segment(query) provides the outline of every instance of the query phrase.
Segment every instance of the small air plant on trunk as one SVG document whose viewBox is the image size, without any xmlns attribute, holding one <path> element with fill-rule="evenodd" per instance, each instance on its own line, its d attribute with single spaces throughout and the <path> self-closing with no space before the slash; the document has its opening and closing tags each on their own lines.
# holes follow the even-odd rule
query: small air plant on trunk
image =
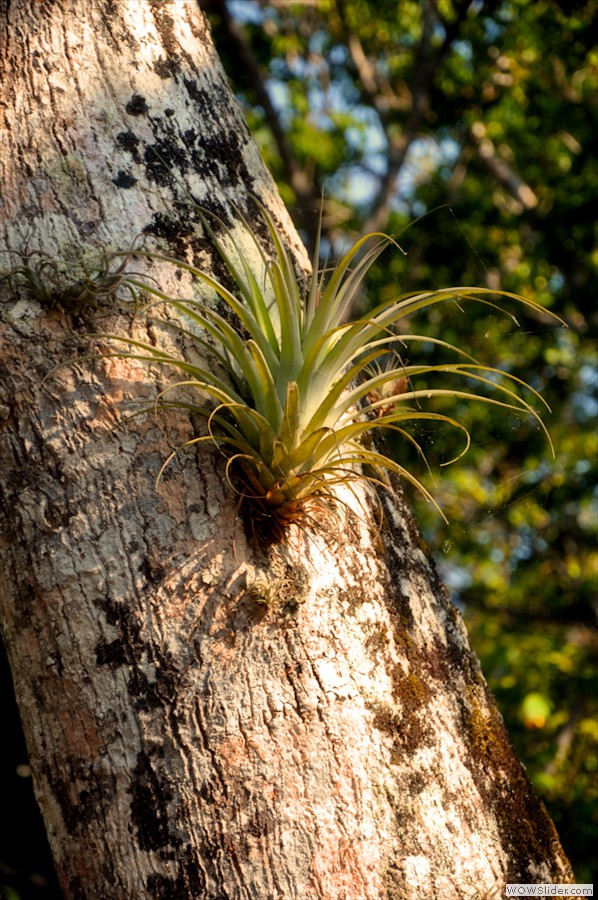
<svg viewBox="0 0 598 900">
<path fill-rule="evenodd" d="M 19 254 L 19 264 L 9 269 L 0 269 L 0 287 L 5 283 L 12 294 L 23 291 L 42 306 L 50 309 L 59 308 L 63 311 L 82 311 L 87 308 L 97 309 L 101 303 L 108 300 L 112 301 L 121 287 L 126 288 L 127 294 L 132 300 L 137 311 L 138 301 L 137 293 L 128 282 L 130 273 L 127 268 L 130 258 L 135 256 L 135 241 L 130 250 L 123 253 L 104 251 L 88 257 L 79 257 L 69 261 L 53 257 L 41 251 L 35 251 Z"/>
<path fill-rule="evenodd" d="M 262 209 L 273 249 L 271 257 L 261 246 L 249 225 L 240 218 L 236 229 L 229 229 L 215 217 L 202 220 L 226 268 L 232 289 L 209 274 L 185 262 L 156 254 L 151 255 L 185 270 L 219 297 L 228 309 L 226 316 L 201 299 L 174 299 L 137 279 L 128 279 L 133 288 L 147 292 L 179 313 L 183 323 L 175 327 L 192 338 L 218 365 L 198 365 L 132 338 L 117 338 L 128 345 L 127 351 L 116 355 L 148 360 L 172 367 L 184 376 L 166 390 L 159 401 L 162 405 L 184 407 L 207 418 L 209 434 L 188 441 L 184 447 L 211 439 L 227 457 L 227 476 L 240 495 L 243 517 L 249 532 L 262 546 L 285 541 L 292 525 L 316 529 L 339 502 L 334 489 L 358 481 L 389 484 L 388 472 L 409 480 L 432 503 L 434 499 L 420 480 L 397 460 L 384 455 L 367 436 L 379 429 L 392 429 L 415 443 L 404 425 L 419 419 L 445 422 L 463 432 L 463 455 L 470 441 L 465 427 L 448 414 L 422 409 L 420 404 L 432 398 L 469 399 L 531 415 L 547 433 L 538 413 L 522 395 L 522 388 L 541 400 L 536 391 L 511 374 L 481 365 L 461 350 L 440 340 L 400 331 L 400 322 L 441 302 L 477 300 L 495 307 L 498 291 L 458 287 L 407 294 L 381 304 L 357 319 L 348 319 L 369 269 L 386 247 L 395 243 L 388 235 L 372 234 L 360 238 L 329 273 L 320 274 L 316 247 L 312 276 L 305 290 L 271 217 Z M 408 347 L 426 342 L 454 355 L 451 364 L 383 364 L 397 342 Z M 502 291 L 499 296 L 538 312 L 542 309 L 532 301 Z M 197 395 L 197 401 L 171 399 L 172 387 L 184 387 Z M 239 226 L 247 233 L 241 246 L 237 238 Z M 426 384 L 432 376 L 438 380 L 435 388 Z"/>
</svg>

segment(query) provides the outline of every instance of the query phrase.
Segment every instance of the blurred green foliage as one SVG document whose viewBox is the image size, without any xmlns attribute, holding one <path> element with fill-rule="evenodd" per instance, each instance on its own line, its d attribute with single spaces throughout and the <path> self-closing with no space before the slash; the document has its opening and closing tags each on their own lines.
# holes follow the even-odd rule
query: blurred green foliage
<svg viewBox="0 0 598 900">
<path fill-rule="evenodd" d="M 528 295 L 565 318 L 571 328 L 557 330 L 547 318 L 521 318 L 520 327 L 484 308 L 432 313 L 416 328 L 463 347 L 486 364 L 508 355 L 511 369 L 541 391 L 553 410 L 547 420 L 557 452 L 554 461 L 535 423 L 485 408 L 456 410 L 475 438 L 470 452 L 456 467 L 440 467 L 454 450 L 454 436 L 439 429 L 417 435 L 429 454 L 430 485 L 450 521 L 447 527 L 418 496 L 411 497 L 423 531 L 465 617 L 473 643 L 528 773 L 550 810 L 580 882 L 589 881 L 598 837 L 598 681 L 596 668 L 598 592 L 596 463 L 597 351 L 595 340 L 598 254 L 595 222 L 598 205 L 598 50 L 591 39 L 598 3 L 513 0 L 317 0 L 309 2 L 202 0 L 212 19 L 216 43 L 260 148 L 308 244 L 312 243 L 322 189 L 325 196 L 324 227 L 330 248 L 344 247 L 363 231 L 378 227 L 397 236 L 408 256 L 390 255 L 375 269 L 370 286 L 371 300 L 413 289 L 475 283 Z"/>
</svg>

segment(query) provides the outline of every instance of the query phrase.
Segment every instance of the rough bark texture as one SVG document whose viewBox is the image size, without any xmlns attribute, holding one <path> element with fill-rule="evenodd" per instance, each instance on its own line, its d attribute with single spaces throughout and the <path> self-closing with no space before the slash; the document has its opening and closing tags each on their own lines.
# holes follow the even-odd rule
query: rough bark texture
<svg viewBox="0 0 598 900">
<path fill-rule="evenodd" d="M 126 419 L 125 400 L 155 397 L 165 373 L 123 360 L 81 361 L 42 380 L 56 364 L 102 346 L 78 333 L 127 327 L 115 314 L 95 327 L 88 314 L 42 303 L 7 281 L 2 286 L 0 327 L 1 619 L 38 793 L 65 898 L 264 898 L 347 900 L 474 897 L 510 881 L 571 881 L 556 833 L 515 758 L 460 622 L 406 512 L 385 501 L 388 515 L 382 530 L 349 494 L 342 541 L 297 535 L 289 549 L 261 555 L 246 544 L 220 457 L 205 447 L 177 458 L 156 491 L 154 479 L 169 450 L 193 433 L 191 423 L 175 414 Z M 72 248 L 128 247 L 136 234 L 154 235 L 179 255 L 206 250 L 188 196 L 227 214 L 231 199 L 250 214 L 250 195 L 259 196 L 281 223 L 289 222 L 233 101 L 196 2 L 64 0 L 57 3 L 4 2 L 1 7 L 3 73 L 0 238 L 4 250 L 72 256 Z M 258 605 L 246 589 L 257 576 L 269 583 L 271 606 Z M 297 237 L 287 225 L 289 243 L 301 258 Z M 93 316 L 107 316 L 105 297 Z"/>
</svg>

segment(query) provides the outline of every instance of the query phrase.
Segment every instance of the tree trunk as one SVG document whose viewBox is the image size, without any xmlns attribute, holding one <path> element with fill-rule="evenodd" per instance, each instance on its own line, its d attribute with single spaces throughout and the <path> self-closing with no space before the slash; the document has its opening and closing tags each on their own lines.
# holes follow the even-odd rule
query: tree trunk
<svg viewBox="0 0 598 900">
<path fill-rule="evenodd" d="M 386 524 L 364 511 L 348 512 L 342 540 L 296 534 L 286 551 L 256 552 L 245 540 L 221 457 L 206 446 L 175 458 L 157 490 L 155 476 L 171 449 L 193 434 L 193 424 L 174 412 L 129 419 L 125 401 L 154 398 L 166 383 L 161 369 L 125 360 L 84 358 L 47 376 L 58 363 L 106 350 L 106 344 L 78 333 L 121 330 L 130 323 L 101 295 L 92 313 L 66 305 L 44 288 L 57 277 L 54 263 L 94 249 L 126 249 L 142 233 L 179 255 L 207 253 L 189 198 L 230 214 L 232 203 L 251 217 L 251 197 L 257 197 L 281 224 L 300 263 L 301 246 L 236 107 L 195 0 L 63 0 L 59 3 L 6 0 L 1 5 L 3 81 L 0 234 L 4 266 L 30 269 L 3 281 L 0 313 L 1 621 L 41 808 L 65 898 L 255 898 L 375 900 L 382 898 L 469 898 L 507 882 L 570 881 L 572 876 L 554 829 L 516 760 L 461 624 L 406 510 L 385 499 Z M 258 576 L 269 584 L 272 606 L 258 604 L 247 588 Z M 139 311 L 136 325 L 154 338 Z M 157 280 L 172 278 L 155 266 Z M 31 283 L 35 267 L 43 286 Z"/>
</svg>

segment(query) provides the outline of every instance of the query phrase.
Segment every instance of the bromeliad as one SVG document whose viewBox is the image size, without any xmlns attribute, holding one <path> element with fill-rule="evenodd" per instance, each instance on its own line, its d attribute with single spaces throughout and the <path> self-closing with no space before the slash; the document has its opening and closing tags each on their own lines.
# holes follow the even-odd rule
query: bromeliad
<svg viewBox="0 0 598 900">
<path fill-rule="evenodd" d="M 516 302 L 533 311 L 546 312 L 533 301 L 507 292 L 460 287 L 411 293 L 383 303 L 356 319 L 349 318 L 370 267 L 394 240 L 385 234 L 369 234 L 357 241 L 329 273 L 320 273 L 316 246 L 312 277 L 304 290 L 273 219 L 262 209 L 274 254 L 268 255 L 242 217 L 232 230 L 214 216 L 202 221 L 226 268 L 232 289 L 206 272 L 186 262 L 155 253 L 152 257 L 179 267 L 216 294 L 229 310 L 225 315 L 204 299 L 175 299 L 136 278 L 127 279 L 132 289 L 145 291 L 181 314 L 183 324 L 177 326 L 217 363 L 221 374 L 133 338 L 115 338 L 129 345 L 123 355 L 171 366 L 184 376 L 165 391 L 158 403 L 183 407 L 208 419 L 208 434 L 186 442 L 185 447 L 211 439 L 227 457 L 227 476 L 241 496 L 241 506 L 251 534 L 263 545 L 284 541 L 292 525 L 311 526 L 336 504 L 335 487 L 358 480 L 388 482 L 388 472 L 393 472 L 415 485 L 429 501 L 435 501 L 423 483 L 400 462 L 381 453 L 363 438 L 377 429 L 392 429 L 416 444 L 404 426 L 415 419 L 442 421 L 463 432 L 461 457 L 471 440 L 465 427 L 450 415 L 420 408 L 422 403 L 433 398 L 474 400 L 532 415 L 551 441 L 538 413 L 521 394 L 523 389 L 544 403 L 536 391 L 511 373 L 481 365 L 463 351 L 445 341 L 401 331 L 400 322 L 441 302 L 478 300 L 496 308 L 497 298 Z M 453 362 L 381 365 L 398 342 L 405 346 L 427 343 L 453 355 Z M 173 402 L 166 394 L 183 386 L 198 398 Z M 437 379 L 438 387 L 428 387 L 428 378 Z"/>
</svg>

